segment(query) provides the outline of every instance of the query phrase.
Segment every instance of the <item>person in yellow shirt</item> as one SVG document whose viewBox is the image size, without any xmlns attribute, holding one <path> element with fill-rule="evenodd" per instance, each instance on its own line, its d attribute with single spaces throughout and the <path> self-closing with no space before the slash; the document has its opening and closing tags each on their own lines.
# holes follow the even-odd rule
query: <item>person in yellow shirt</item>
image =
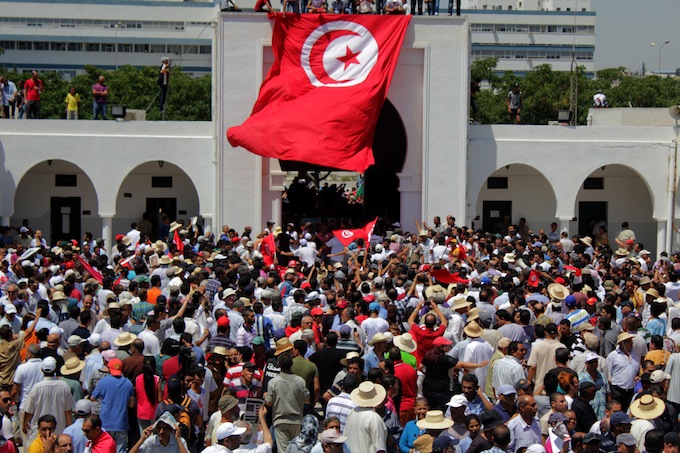
<svg viewBox="0 0 680 453">
<path fill-rule="evenodd" d="M 55 443 L 56 437 L 54 434 L 57 422 L 54 416 L 47 414 L 40 417 L 38 421 L 38 434 L 35 440 L 29 445 L 28 453 L 42 453 L 45 451 L 52 451 Z"/>
<path fill-rule="evenodd" d="M 66 103 L 66 120 L 77 120 L 79 116 L 80 107 L 81 99 L 74 86 L 71 86 L 68 94 L 67 94 L 64 102 Z"/>
</svg>

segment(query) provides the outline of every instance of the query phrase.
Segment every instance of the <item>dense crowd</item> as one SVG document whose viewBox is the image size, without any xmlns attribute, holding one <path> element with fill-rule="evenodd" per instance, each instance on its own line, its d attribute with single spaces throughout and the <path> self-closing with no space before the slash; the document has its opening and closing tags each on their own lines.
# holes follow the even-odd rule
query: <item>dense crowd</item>
<svg viewBox="0 0 680 453">
<path fill-rule="evenodd" d="M 679 453 L 680 342 L 680 251 L 653 260 L 625 222 L 614 240 L 616 250 L 550 226 L 549 231 L 532 231 L 524 220 L 515 226 L 506 219 L 491 233 L 458 226 L 452 216 L 416 224 L 414 232 L 380 222 L 347 244 L 348 231 L 310 223 L 281 227 L 270 221 L 259 234 L 247 226 L 241 234 L 226 225 L 218 235 L 193 223 L 172 222 L 154 242 L 134 224 L 110 246 L 90 235 L 52 244 L 25 222 L 21 228 L 5 228 L 0 239 L 0 453 L 12 453 L 23 446 L 30 453 L 140 453 L 317 452 L 596 453 Z"/>
</svg>

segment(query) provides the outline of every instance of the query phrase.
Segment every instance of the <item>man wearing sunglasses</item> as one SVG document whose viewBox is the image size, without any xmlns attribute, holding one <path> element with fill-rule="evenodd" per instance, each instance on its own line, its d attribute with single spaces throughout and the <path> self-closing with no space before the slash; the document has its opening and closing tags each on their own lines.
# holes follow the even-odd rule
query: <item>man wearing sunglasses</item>
<svg viewBox="0 0 680 453">
<path fill-rule="evenodd" d="M 86 447 L 92 453 L 116 453 L 116 443 L 112 437 L 106 432 L 102 430 L 102 423 L 100 418 L 95 415 L 88 415 L 83 423 L 82 430 L 88 440 Z"/>
</svg>

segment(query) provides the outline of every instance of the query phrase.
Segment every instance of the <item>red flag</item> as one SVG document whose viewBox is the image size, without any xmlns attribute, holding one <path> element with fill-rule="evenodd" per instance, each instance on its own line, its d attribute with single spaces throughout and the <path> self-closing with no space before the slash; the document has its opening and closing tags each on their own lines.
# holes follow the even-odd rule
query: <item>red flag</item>
<svg viewBox="0 0 680 453">
<path fill-rule="evenodd" d="M 347 247 L 353 242 L 361 238 L 362 238 L 368 243 L 372 234 L 373 234 L 373 230 L 377 221 L 377 218 L 367 224 L 363 228 L 355 229 L 334 230 L 333 233 L 338 240 L 346 247 Z"/>
<path fill-rule="evenodd" d="M 131 255 L 131 256 L 124 260 L 120 262 L 120 266 L 126 268 L 130 270 L 133 270 L 134 268 L 133 263 L 135 259 L 135 255 Z"/>
<path fill-rule="evenodd" d="M 101 285 L 103 282 L 103 277 L 101 273 L 95 269 L 80 255 L 76 255 L 77 258 L 84 268 L 84 269 L 90 273 L 93 278 L 95 278 Z"/>
<path fill-rule="evenodd" d="M 576 276 L 579 277 L 582 275 L 582 269 L 574 267 L 575 266 L 565 265 L 564 268 L 565 270 L 569 270 L 574 271 Z"/>
<path fill-rule="evenodd" d="M 430 271 L 430 276 L 434 278 L 437 281 L 446 284 L 460 284 L 466 284 L 470 281 L 460 277 L 459 273 L 455 273 L 451 274 L 448 270 L 444 269 L 439 269 Z"/>
<path fill-rule="evenodd" d="M 232 146 L 240 146 L 258 155 L 352 171 L 362 172 L 374 163 L 372 145 L 376 123 L 384 102 L 398 58 L 410 15 L 286 15 L 276 14 L 272 42 L 275 61 L 263 84 L 251 115 L 241 126 L 231 127 L 226 134 Z"/>
<path fill-rule="evenodd" d="M 263 256 L 263 260 L 266 266 L 269 267 L 274 264 L 274 260 L 276 252 L 276 248 L 275 239 L 273 234 L 269 234 L 264 237 L 260 244 L 260 252 Z"/>
<path fill-rule="evenodd" d="M 184 248 L 184 244 L 181 238 L 180 238 L 178 230 L 175 230 L 174 233 L 173 237 L 173 241 L 175 245 L 180 253 L 183 253 Z"/>
<path fill-rule="evenodd" d="M 540 280 L 540 273 L 536 270 L 531 270 L 528 280 L 528 285 L 534 287 L 538 287 Z"/>
</svg>

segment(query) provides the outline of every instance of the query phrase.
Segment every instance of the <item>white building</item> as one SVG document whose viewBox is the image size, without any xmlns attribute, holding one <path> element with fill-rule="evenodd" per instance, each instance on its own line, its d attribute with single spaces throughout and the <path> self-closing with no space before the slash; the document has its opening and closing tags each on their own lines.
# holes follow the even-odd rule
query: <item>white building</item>
<svg viewBox="0 0 680 453">
<path fill-rule="evenodd" d="M 533 230 L 546 229 L 553 220 L 572 233 L 588 234 L 592 219 L 606 220 L 613 238 L 621 222 L 628 221 L 645 247 L 655 253 L 679 246 L 671 226 L 680 208 L 676 199 L 678 131 L 664 109 L 640 112 L 630 109 L 594 109 L 590 127 L 467 125 L 467 99 L 469 47 L 466 19 L 415 17 L 409 26 L 383 112 L 395 111 L 390 130 L 376 134 L 377 141 L 396 134 L 406 137 L 389 164 L 377 164 L 377 178 L 382 182 L 394 177 L 398 184 L 383 199 L 398 203 L 398 217 L 405 229 L 415 230 L 414 221 L 451 214 L 462 224 L 489 227 L 506 213 L 515 222 L 523 216 Z M 144 211 L 154 213 L 160 207 L 174 219 L 197 215 L 216 232 L 223 223 L 241 230 L 246 224 L 260 228 L 268 218 L 281 222 L 281 192 L 285 175 L 277 160 L 263 158 L 232 147 L 225 141 L 225 129 L 247 118 L 271 62 L 271 22 L 260 15 L 246 14 L 220 16 L 217 29 L 217 59 L 214 81 L 214 122 L 111 122 L 42 120 L 0 122 L 0 223 L 17 225 L 26 217 L 34 228 L 42 228 L 50 241 L 87 231 L 110 240 L 116 233 L 128 231 L 130 222 L 139 220 Z"/>
<path fill-rule="evenodd" d="M 110 70 L 123 65 L 144 66 L 158 66 L 161 56 L 168 56 L 188 73 L 199 75 L 211 73 L 215 18 L 219 9 L 212 1 L 183 2 L 170 0 L 150 1 L 140 0 L 122 1 L 112 0 L 90 1 L 64 0 L 60 1 L 46 0 L 20 1 L 0 0 L 0 46 L 6 50 L 0 57 L 0 66 L 21 71 L 36 69 L 40 71 L 57 70 L 67 79 L 82 71 L 86 64 Z M 462 0 L 462 15 L 468 19 L 473 59 L 499 57 L 498 72 L 512 71 L 522 74 L 541 64 L 551 64 L 554 70 L 570 71 L 572 57 L 591 74 L 595 71 L 595 13 L 589 0 Z M 241 8 L 253 8 L 256 0 L 236 0 Z M 446 15 L 448 0 L 440 0 L 440 14 Z"/>
</svg>

